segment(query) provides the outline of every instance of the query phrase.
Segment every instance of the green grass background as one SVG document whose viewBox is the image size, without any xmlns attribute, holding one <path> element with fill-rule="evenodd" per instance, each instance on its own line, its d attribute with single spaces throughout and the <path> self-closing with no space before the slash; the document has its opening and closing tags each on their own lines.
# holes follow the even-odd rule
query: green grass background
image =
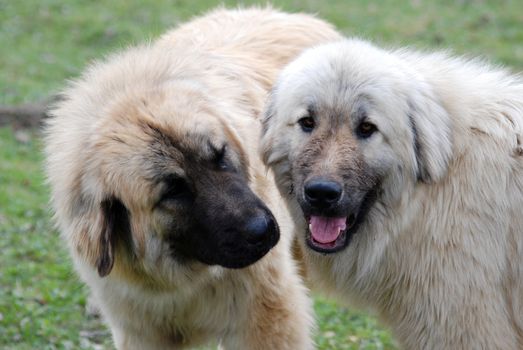
<svg viewBox="0 0 523 350">
<path fill-rule="evenodd" d="M 97 319 L 86 315 L 84 310 L 87 291 L 73 274 L 69 258 L 50 222 L 48 194 L 41 168 L 41 144 L 38 131 L 17 131 L 5 127 L 0 129 L 0 349 L 112 349 L 109 332 Z M 155 1 L 135 0 L 0 0 L 0 104 L 14 104 L 40 100 L 58 91 L 67 79 L 77 76 L 89 62 L 110 52 L 156 36 L 165 30 L 219 4 L 235 6 L 237 2 L 159 0 Z M 508 65 L 515 71 L 523 70 L 523 0 L 447 0 L 435 1 L 413 0 L 409 1 L 391 0 L 378 1 L 344 0 L 326 1 L 306 0 L 302 1 L 278 1 L 273 5 L 284 10 L 313 12 L 332 22 L 347 35 L 358 35 L 385 45 L 408 45 L 423 49 L 449 49 L 459 54 L 485 57 L 496 63 Z M 319 325 L 316 338 L 319 349 L 395 349 L 390 333 L 377 325 L 375 319 L 318 297 L 315 304 Z M 244 5 L 261 3 L 246 0 Z"/>
</svg>

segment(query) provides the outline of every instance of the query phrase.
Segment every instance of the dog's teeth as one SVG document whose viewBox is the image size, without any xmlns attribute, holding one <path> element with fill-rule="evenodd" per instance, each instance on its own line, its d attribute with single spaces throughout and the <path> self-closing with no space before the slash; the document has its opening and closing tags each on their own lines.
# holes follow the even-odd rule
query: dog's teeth
<svg viewBox="0 0 523 350">
<path fill-rule="evenodd" d="M 310 232 L 311 230 L 312 232 L 312 226 L 310 223 L 308 227 Z"/>
</svg>

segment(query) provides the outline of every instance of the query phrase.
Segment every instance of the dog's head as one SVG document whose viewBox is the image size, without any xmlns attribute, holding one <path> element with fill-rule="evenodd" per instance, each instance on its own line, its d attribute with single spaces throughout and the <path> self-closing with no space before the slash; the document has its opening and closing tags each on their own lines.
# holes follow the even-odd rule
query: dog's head
<svg viewBox="0 0 523 350">
<path fill-rule="evenodd" d="M 448 115 L 428 85 L 397 57 L 361 41 L 352 40 L 311 48 L 285 69 L 273 91 L 265 115 L 262 149 L 265 162 L 274 169 L 280 192 L 298 203 L 308 223 L 307 242 L 312 249 L 326 253 L 336 252 L 346 247 L 352 237 L 365 223 L 377 202 L 388 205 L 399 198 L 407 185 L 420 181 L 426 183 L 437 181 L 445 174 L 451 145 Z"/>
<path fill-rule="evenodd" d="M 243 268 L 262 258 L 279 240 L 279 231 L 276 221 L 271 212 L 250 188 L 249 159 L 236 131 L 229 126 L 219 109 L 194 87 L 180 83 L 180 87 L 128 93 L 106 108 L 77 152 L 48 148 L 55 202 L 70 203 L 69 208 L 57 208 L 69 214 L 58 214 L 72 219 L 67 231 L 75 230 L 73 244 L 80 254 L 95 264 L 100 276 L 108 275 L 117 259 L 142 267 L 146 271 L 154 269 L 155 264 L 164 264 L 165 259 L 170 259 L 177 264 L 190 264 L 194 262 L 231 268 Z M 57 171 L 60 167 L 57 153 L 68 155 L 66 161 L 75 162 L 73 173 L 63 177 L 67 183 L 59 184 Z"/>
</svg>

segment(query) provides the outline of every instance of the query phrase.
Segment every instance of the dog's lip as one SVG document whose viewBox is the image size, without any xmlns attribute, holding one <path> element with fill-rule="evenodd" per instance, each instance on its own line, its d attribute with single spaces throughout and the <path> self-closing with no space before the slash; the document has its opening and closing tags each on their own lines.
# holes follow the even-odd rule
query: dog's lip
<svg viewBox="0 0 523 350">
<path fill-rule="evenodd" d="M 329 254 L 338 252 L 342 250 L 347 246 L 349 237 L 355 232 L 351 232 L 352 227 L 353 228 L 356 221 L 357 215 L 351 213 L 346 220 L 346 228 L 343 230 L 341 232 L 334 242 L 323 243 L 316 241 L 313 237 L 310 229 L 310 225 L 311 215 L 307 215 L 306 218 L 307 223 L 309 223 L 306 234 L 306 242 L 309 247 L 313 250 L 322 253 Z"/>
</svg>

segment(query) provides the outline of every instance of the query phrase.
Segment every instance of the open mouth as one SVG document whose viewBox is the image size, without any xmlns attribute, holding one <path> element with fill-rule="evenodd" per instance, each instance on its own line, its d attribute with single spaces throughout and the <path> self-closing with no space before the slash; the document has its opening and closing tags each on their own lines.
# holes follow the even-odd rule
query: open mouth
<svg viewBox="0 0 523 350">
<path fill-rule="evenodd" d="M 308 246 L 315 251 L 323 253 L 333 253 L 341 250 L 345 248 L 350 238 L 350 231 L 356 222 L 356 216 L 352 214 L 348 217 L 329 217 L 312 215 L 308 218 L 309 226 L 306 239 Z"/>
</svg>

